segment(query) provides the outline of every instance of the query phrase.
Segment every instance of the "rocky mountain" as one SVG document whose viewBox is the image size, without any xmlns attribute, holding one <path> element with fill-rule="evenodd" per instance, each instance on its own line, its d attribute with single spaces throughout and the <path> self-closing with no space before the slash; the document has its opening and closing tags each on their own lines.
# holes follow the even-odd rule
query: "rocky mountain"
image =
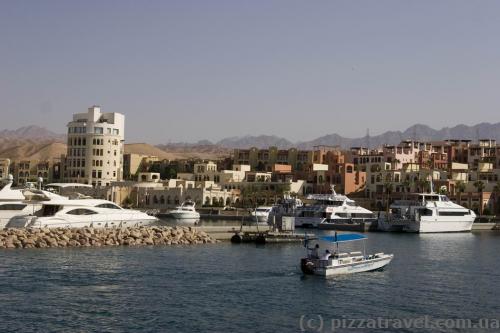
<svg viewBox="0 0 500 333">
<path fill-rule="evenodd" d="M 175 159 L 195 158 L 212 159 L 221 158 L 230 154 L 234 148 L 246 148 L 253 147 L 264 148 L 275 146 L 284 149 L 295 147 L 302 149 L 310 149 L 317 145 L 339 146 L 343 148 L 348 148 L 356 146 L 363 146 L 378 147 L 385 144 L 394 145 L 406 139 L 429 140 L 460 139 L 467 139 L 474 140 L 486 138 L 496 139 L 500 144 L 500 122 L 498 123 L 481 123 L 473 126 L 459 125 L 452 127 L 447 127 L 437 130 L 422 124 L 416 124 L 403 131 L 388 131 L 379 135 L 356 138 L 348 138 L 335 134 L 326 135 L 313 140 L 295 143 L 287 139 L 272 135 L 233 137 L 227 138 L 214 143 L 204 140 L 193 143 L 172 143 L 154 146 L 146 144 L 129 144 L 125 145 L 125 151 L 159 156 L 160 158 Z M 54 157 L 58 157 L 66 152 L 65 139 L 64 135 L 54 133 L 44 128 L 36 126 L 28 126 L 13 130 L 0 130 L 0 157 L 4 157 L 16 159 L 50 159 Z"/>
<path fill-rule="evenodd" d="M 276 146 L 282 148 L 289 148 L 294 146 L 294 143 L 284 138 L 279 137 L 272 135 L 261 135 L 257 136 L 232 137 L 223 139 L 217 142 L 216 145 L 226 148 L 238 148 L 257 147 L 261 148 L 263 147 Z"/>
<path fill-rule="evenodd" d="M 297 146 L 303 149 L 309 149 L 317 145 L 324 145 L 339 146 L 343 148 L 347 148 L 357 146 L 369 146 L 372 148 L 381 146 L 385 144 L 391 145 L 395 145 L 403 140 L 410 139 L 425 141 L 434 141 L 450 139 L 467 139 L 471 140 L 484 139 L 494 139 L 500 142 L 500 122 L 495 124 L 487 123 L 481 123 L 473 126 L 459 125 L 452 127 L 447 127 L 437 130 L 422 124 L 416 124 L 403 131 L 389 131 L 379 135 L 373 136 L 367 136 L 359 138 L 348 138 L 342 137 L 336 134 L 328 135 L 310 141 L 297 143 Z"/>
</svg>

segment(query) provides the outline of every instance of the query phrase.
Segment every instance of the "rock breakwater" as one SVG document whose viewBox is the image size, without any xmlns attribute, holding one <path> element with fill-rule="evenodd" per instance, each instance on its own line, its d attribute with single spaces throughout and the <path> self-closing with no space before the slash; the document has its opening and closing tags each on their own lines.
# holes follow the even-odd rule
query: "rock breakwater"
<svg viewBox="0 0 500 333">
<path fill-rule="evenodd" d="M 217 241 L 209 236 L 208 234 L 193 227 L 186 227 L 176 226 L 172 227 L 162 226 L 152 226 L 150 227 L 124 228 L 109 229 L 103 228 L 88 228 L 70 229 L 66 228 L 50 229 L 8 229 L 0 230 L 0 248 L 6 249 L 13 248 L 41 248 L 64 247 L 90 247 L 113 246 L 131 246 L 154 245 L 183 245 L 216 243 Z"/>
</svg>

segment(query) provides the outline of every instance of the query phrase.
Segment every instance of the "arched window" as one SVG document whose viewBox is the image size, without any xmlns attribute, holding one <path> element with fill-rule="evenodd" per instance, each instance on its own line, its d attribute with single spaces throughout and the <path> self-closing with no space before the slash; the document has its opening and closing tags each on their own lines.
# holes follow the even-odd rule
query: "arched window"
<svg viewBox="0 0 500 333">
<path fill-rule="evenodd" d="M 226 200 L 226 206 L 229 206 L 231 203 L 231 201 L 229 197 L 227 197 Z"/>
<path fill-rule="evenodd" d="M 205 205 L 208 205 L 206 206 L 210 205 L 210 197 L 207 196 L 205 199 Z"/>
<path fill-rule="evenodd" d="M 352 173 L 353 171 L 353 170 L 352 166 L 348 165 L 350 166 L 347 166 L 347 173 Z"/>
<path fill-rule="evenodd" d="M 170 205 L 171 203 L 171 198 L 169 194 L 167 197 L 167 204 Z"/>
<path fill-rule="evenodd" d="M 156 195 L 154 195 L 153 198 L 153 202 L 154 204 L 158 204 L 158 199 Z"/>
<path fill-rule="evenodd" d="M 161 205 L 165 204 L 165 199 L 164 195 L 161 195 L 160 198 L 160 204 L 163 204 Z"/>
<path fill-rule="evenodd" d="M 179 198 L 176 196 L 174 200 L 175 205 L 176 204 L 179 204 Z"/>
</svg>

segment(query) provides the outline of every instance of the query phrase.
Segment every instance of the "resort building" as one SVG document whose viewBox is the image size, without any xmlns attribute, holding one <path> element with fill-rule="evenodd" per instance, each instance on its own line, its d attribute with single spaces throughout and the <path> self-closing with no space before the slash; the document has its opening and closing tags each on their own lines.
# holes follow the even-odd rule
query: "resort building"
<svg viewBox="0 0 500 333">
<path fill-rule="evenodd" d="M 79 113 L 73 115 L 73 120 L 67 124 L 68 130 L 67 153 L 64 174 L 65 181 L 89 184 L 96 186 L 106 186 L 115 181 L 123 180 L 123 158 L 124 130 L 125 116 L 119 113 L 102 113 L 100 106 L 93 106 L 89 108 L 87 113 Z"/>
<path fill-rule="evenodd" d="M 57 158 L 50 160 L 45 160 L 41 161 L 37 160 L 29 160 L 9 161 L 8 172 L 1 176 L 0 179 L 5 178 L 7 174 L 12 174 L 14 178 L 14 182 L 18 185 L 24 185 L 30 183 L 36 183 L 41 179 L 44 184 L 56 181 L 61 181 L 61 160 Z M 2 163 L 0 159 L 0 169 L 2 169 Z"/>
</svg>

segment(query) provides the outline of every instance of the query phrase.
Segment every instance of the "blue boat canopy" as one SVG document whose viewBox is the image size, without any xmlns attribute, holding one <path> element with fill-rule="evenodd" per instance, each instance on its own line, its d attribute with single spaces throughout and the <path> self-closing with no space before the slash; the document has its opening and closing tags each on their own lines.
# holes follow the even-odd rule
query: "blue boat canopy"
<svg viewBox="0 0 500 333">
<path fill-rule="evenodd" d="M 369 238 L 368 237 L 364 235 L 360 234 L 348 233 L 350 234 L 339 234 L 335 233 L 335 235 L 321 237 L 320 239 L 324 241 L 335 242 L 344 242 L 355 241 L 365 239 Z"/>
</svg>

